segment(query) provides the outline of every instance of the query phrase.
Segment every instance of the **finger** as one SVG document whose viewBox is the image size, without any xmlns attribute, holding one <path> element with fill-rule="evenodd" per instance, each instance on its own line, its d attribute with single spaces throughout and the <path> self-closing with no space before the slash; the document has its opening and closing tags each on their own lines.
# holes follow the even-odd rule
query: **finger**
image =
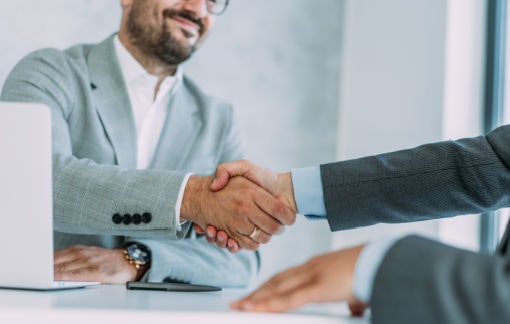
<svg viewBox="0 0 510 324">
<path fill-rule="evenodd" d="M 227 246 L 228 250 L 232 253 L 237 253 L 239 250 L 240 249 L 238 244 L 237 243 L 234 239 L 228 238 L 227 242 Z"/>
<path fill-rule="evenodd" d="M 66 266 L 68 265 L 64 262 L 60 263 L 55 263 L 54 266 L 54 273 L 56 276 L 57 272 L 58 274 L 62 273 L 66 271 Z"/>
<path fill-rule="evenodd" d="M 296 217 L 296 213 L 290 208 L 282 202 L 271 195 L 267 193 L 262 193 L 255 197 L 255 201 L 258 206 L 268 214 L 272 216 L 278 225 L 272 228 L 264 228 L 264 230 L 270 234 L 275 235 L 282 231 L 281 225 L 291 225 L 295 223 Z"/>
<path fill-rule="evenodd" d="M 59 264 L 67 262 L 70 262 L 78 258 L 78 251 L 82 248 L 80 245 L 76 245 L 64 249 L 58 250 L 54 252 L 54 264 Z"/>
<path fill-rule="evenodd" d="M 217 246 L 224 248 L 226 247 L 231 253 L 237 253 L 239 250 L 239 246 L 235 240 L 229 237 L 227 233 L 223 231 L 218 231 L 217 238 L 217 243 L 221 242 L 222 244 Z"/>
<path fill-rule="evenodd" d="M 352 317 L 359 317 L 363 316 L 366 306 L 365 304 L 358 302 L 354 302 L 356 303 L 349 303 L 348 306 Z"/>
<path fill-rule="evenodd" d="M 251 301 L 262 300 L 273 295 L 281 294 L 283 292 L 291 290 L 302 285 L 302 283 L 308 281 L 308 277 L 304 277 L 302 268 L 303 266 L 294 267 L 277 274 L 264 283 L 256 290 L 246 297 L 242 298 L 239 302 L 242 304 L 246 302 Z"/>
<path fill-rule="evenodd" d="M 103 281 L 98 274 L 97 268 L 93 267 L 86 267 L 82 268 L 77 268 L 72 270 L 59 273 L 55 273 L 54 277 L 58 280 L 84 281 Z"/>
<path fill-rule="evenodd" d="M 254 241 L 246 235 L 242 234 L 237 234 L 232 237 L 237 243 L 238 244 L 240 248 L 249 250 L 253 251 L 257 250 L 260 246 L 260 244 Z"/>
<path fill-rule="evenodd" d="M 269 234 L 260 229 L 256 228 L 257 230 L 251 233 L 249 236 L 252 240 L 258 243 L 267 244 L 270 240 L 272 237 L 273 236 Z"/>
<path fill-rule="evenodd" d="M 280 312 L 299 307 L 311 301 L 313 295 L 309 292 L 313 288 L 307 278 L 302 276 L 300 269 L 293 268 L 282 273 L 274 277 L 264 284 L 252 294 L 230 305 L 234 309 L 249 311 L 259 311 Z M 302 279 L 297 280 L 293 280 L 296 275 Z"/>
<path fill-rule="evenodd" d="M 217 246 L 221 248 L 225 248 L 227 245 L 228 235 L 223 231 L 218 231 L 216 239 L 216 242 Z"/>
<path fill-rule="evenodd" d="M 206 238 L 209 243 L 216 243 L 217 237 L 217 231 L 216 227 L 212 226 L 213 225 L 208 225 L 206 229 Z"/>
<path fill-rule="evenodd" d="M 254 201 L 258 208 L 270 217 L 260 217 L 251 219 L 252 223 L 268 234 L 275 235 L 281 232 L 284 223 L 279 219 L 281 219 L 288 223 L 292 223 L 296 216 L 286 205 L 259 187 L 254 196 Z M 293 220 L 289 220 L 291 217 Z"/>
<path fill-rule="evenodd" d="M 98 248 L 94 247 L 90 247 L 81 245 L 75 245 L 55 252 L 54 257 L 54 272 L 64 272 L 73 271 L 77 269 L 86 268 L 90 267 L 91 258 L 94 254 Z"/>
<path fill-rule="evenodd" d="M 300 307 L 310 302 L 308 285 L 303 287 L 296 287 L 296 289 L 285 291 L 268 296 L 267 298 L 254 300 L 247 300 L 237 309 L 245 311 L 258 312 L 283 312 Z"/>
<path fill-rule="evenodd" d="M 231 177 L 227 171 L 218 167 L 216 172 L 215 177 L 211 183 L 210 188 L 211 191 L 218 191 L 225 187 L 227 185 L 230 178 Z"/>
<path fill-rule="evenodd" d="M 217 191 L 225 187 L 231 177 L 242 175 L 248 172 L 252 166 L 251 163 L 245 160 L 238 160 L 240 161 L 229 162 L 221 164 L 217 167 L 215 176 L 209 188 L 213 191 Z"/>
<path fill-rule="evenodd" d="M 194 224 L 193 226 L 196 233 L 199 234 L 204 234 L 205 232 L 198 224 Z"/>
<path fill-rule="evenodd" d="M 68 262 L 59 263 L 54 265 L 54 272 L 57 273 L 61 273 L 70 272 L 83 268 L 89 267 L 89 263 L 83 261 L 79 259 L 75 259 L 75 260 Z"/>
<path fill-rule="evenodd" d="M 216 172 L 216 177 L 211 186 L 211 190 L 216 191 L 224 187 L 227 183 L 229 179 L 235 176 L 242 176 L 272 193 L 274 193 L 278 175 L 269 169 L 261 167 L 247 160 L 236 161 L 224 163 L 218 166 Z"/>
</svg>

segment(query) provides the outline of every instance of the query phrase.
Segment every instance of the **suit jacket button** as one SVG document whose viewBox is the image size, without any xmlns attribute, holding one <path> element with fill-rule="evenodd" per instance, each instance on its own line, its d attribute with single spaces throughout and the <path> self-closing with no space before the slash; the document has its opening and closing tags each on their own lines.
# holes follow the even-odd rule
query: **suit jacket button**
<svg viewBox="0 0 510 324">
<path fill-rule="evenodd" d="M 150 223 L 152 219 L 152 215 L 150 213 L 146 212 L 144 214 L 143 212 L 142 219 L 143 223 Z"/>
<path fill-rule="evenodd" d="M 132 216 L 129 214 L 125 214 L 123 217 L 123 223 L 126 225 L 128 225 L 132 223 Z"/>
<path fill-rule="evenodd" d="M 132 218 L 133 222 L 133 224 L 137 225 L 141 223 L 142 221 L 142 216 L 140 215 L 141 214 L 135 213 Z"/>
<path fill-rule="evenodd" d="M 122 223 L 123 216 L 117 213 L 113 215 L 112 218 L 113 223 L 118 224 Z"/>
</svg>

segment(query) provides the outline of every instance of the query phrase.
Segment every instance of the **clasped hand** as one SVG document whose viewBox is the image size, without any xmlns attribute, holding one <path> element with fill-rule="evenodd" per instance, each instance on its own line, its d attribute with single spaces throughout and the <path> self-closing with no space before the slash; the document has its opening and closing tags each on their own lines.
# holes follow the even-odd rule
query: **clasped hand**
<svg viewBox="0 0 510 324">
<path fill-rule="evenodd" d="M 218 166 L 215 177 L 193 177 L 189 180 L 185 193 L 181 210 L 181 218 L 194 221 L 196 231 L 200 233 L 207 231 L 207 240 L 223 248 L 227 247 L 230 252 L 236 252 L 241 248 L 253 250 L 257 249 L 261 243 L 268 243 L 272 235 L 282 233 L 285 225 L 290 225 L 295 222 L 297 209 L 294 198 L 290 174 L 276 174 L 269 170 L 259 167 L 248 161 L 244 160 L 222 164 Z"/>
<path fill-rule="evenodd" d="M 283 312 L 313 302 L 321 302 L 344 301 L 348 303 L 351 314 L 355 316 L 362 316 L 367 305 L 356 299 L 353 293 L 353 285 L 354 269 L 360 253 L 364 246 L 360 245 L 347 249 L 328 253 L 315 257 L 303 264 L 277 274 L 251 294 L 231 304 L 231 308 L 236 310 L 262 312 Z M 276 174 L 266 169 L 259 167 L 248 161 L 239 161 L 222 164 L 218 166 L 215 178 L 210 187 L 212 191 L 220 192 L 226 189 L 239 178 L 251 181 L 265 190 L 276 199 L 287 206 L 295 215 L 297 211 L 290 173 Z M 232 253 L 239 249 L 236 239 L 221 227 L 207 226 L 205 233 L 208 241 L 222 247 L 227 247 Z M 195 231 L 204 232 L 203 227 L 195 225 Z"/>
</svg>

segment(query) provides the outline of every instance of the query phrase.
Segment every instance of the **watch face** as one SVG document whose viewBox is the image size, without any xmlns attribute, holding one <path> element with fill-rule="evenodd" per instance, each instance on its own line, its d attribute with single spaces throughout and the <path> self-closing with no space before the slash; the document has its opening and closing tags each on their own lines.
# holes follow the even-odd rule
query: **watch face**
<svg viewBox="0 0 510 324">
<path fill-rule="evenodd" d="M 128 245 L 127 250 L 129 255 L 133 260 L 134 261 L 139 264 L 144 264 L 150 262 L 150 253 L 147 247 L 144 246 L 140 244 L 134 244 Z"/>
</svg>

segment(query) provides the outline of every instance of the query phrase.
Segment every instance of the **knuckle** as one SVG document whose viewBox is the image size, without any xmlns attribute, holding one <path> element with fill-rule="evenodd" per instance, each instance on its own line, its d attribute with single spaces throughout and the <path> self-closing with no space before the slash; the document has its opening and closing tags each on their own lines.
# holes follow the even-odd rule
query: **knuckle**
<svg viewBox="0 0 510 324">
<path fill-rule="evenodd" d="M 282 223 L 287 225 L 291 225 L 293 222 L 295 218 L 295 216 L 285 204 L 281 202 L 277 202 L 279 203 L 275 203 L 272 209 L 272 214 Z"/>
<path fill-rule="evenodd" d="M 280 232 L 283 225 L 280 225 L 282 224 L 276 222 L 272 222 L 268 227 L 269 234 L 276 234 Z"/>
<path fill-rule="evenodd" d="M 242 215 L 246 214 L 248 207 L 247 209 L 247 204 L 240 200 L 239 200 L 235 202 L 234 207 L 234 212 L 238 215 Z"/>
<path fill-rule="evenodd" d="M 268 241 L 270 241 L 272 237 L 270 235 L 266 235 L 264 236 L 260 239 L 260 243 L 266 244 L 270 242 Z"/>
<path fill-rule="evenodd" d="M 248 239 L 242 238 L 240 245 L 241 248 L 253 251 L 257 250 L 259 248 L 259 244 L 250 239 Z"/>
</svg>

